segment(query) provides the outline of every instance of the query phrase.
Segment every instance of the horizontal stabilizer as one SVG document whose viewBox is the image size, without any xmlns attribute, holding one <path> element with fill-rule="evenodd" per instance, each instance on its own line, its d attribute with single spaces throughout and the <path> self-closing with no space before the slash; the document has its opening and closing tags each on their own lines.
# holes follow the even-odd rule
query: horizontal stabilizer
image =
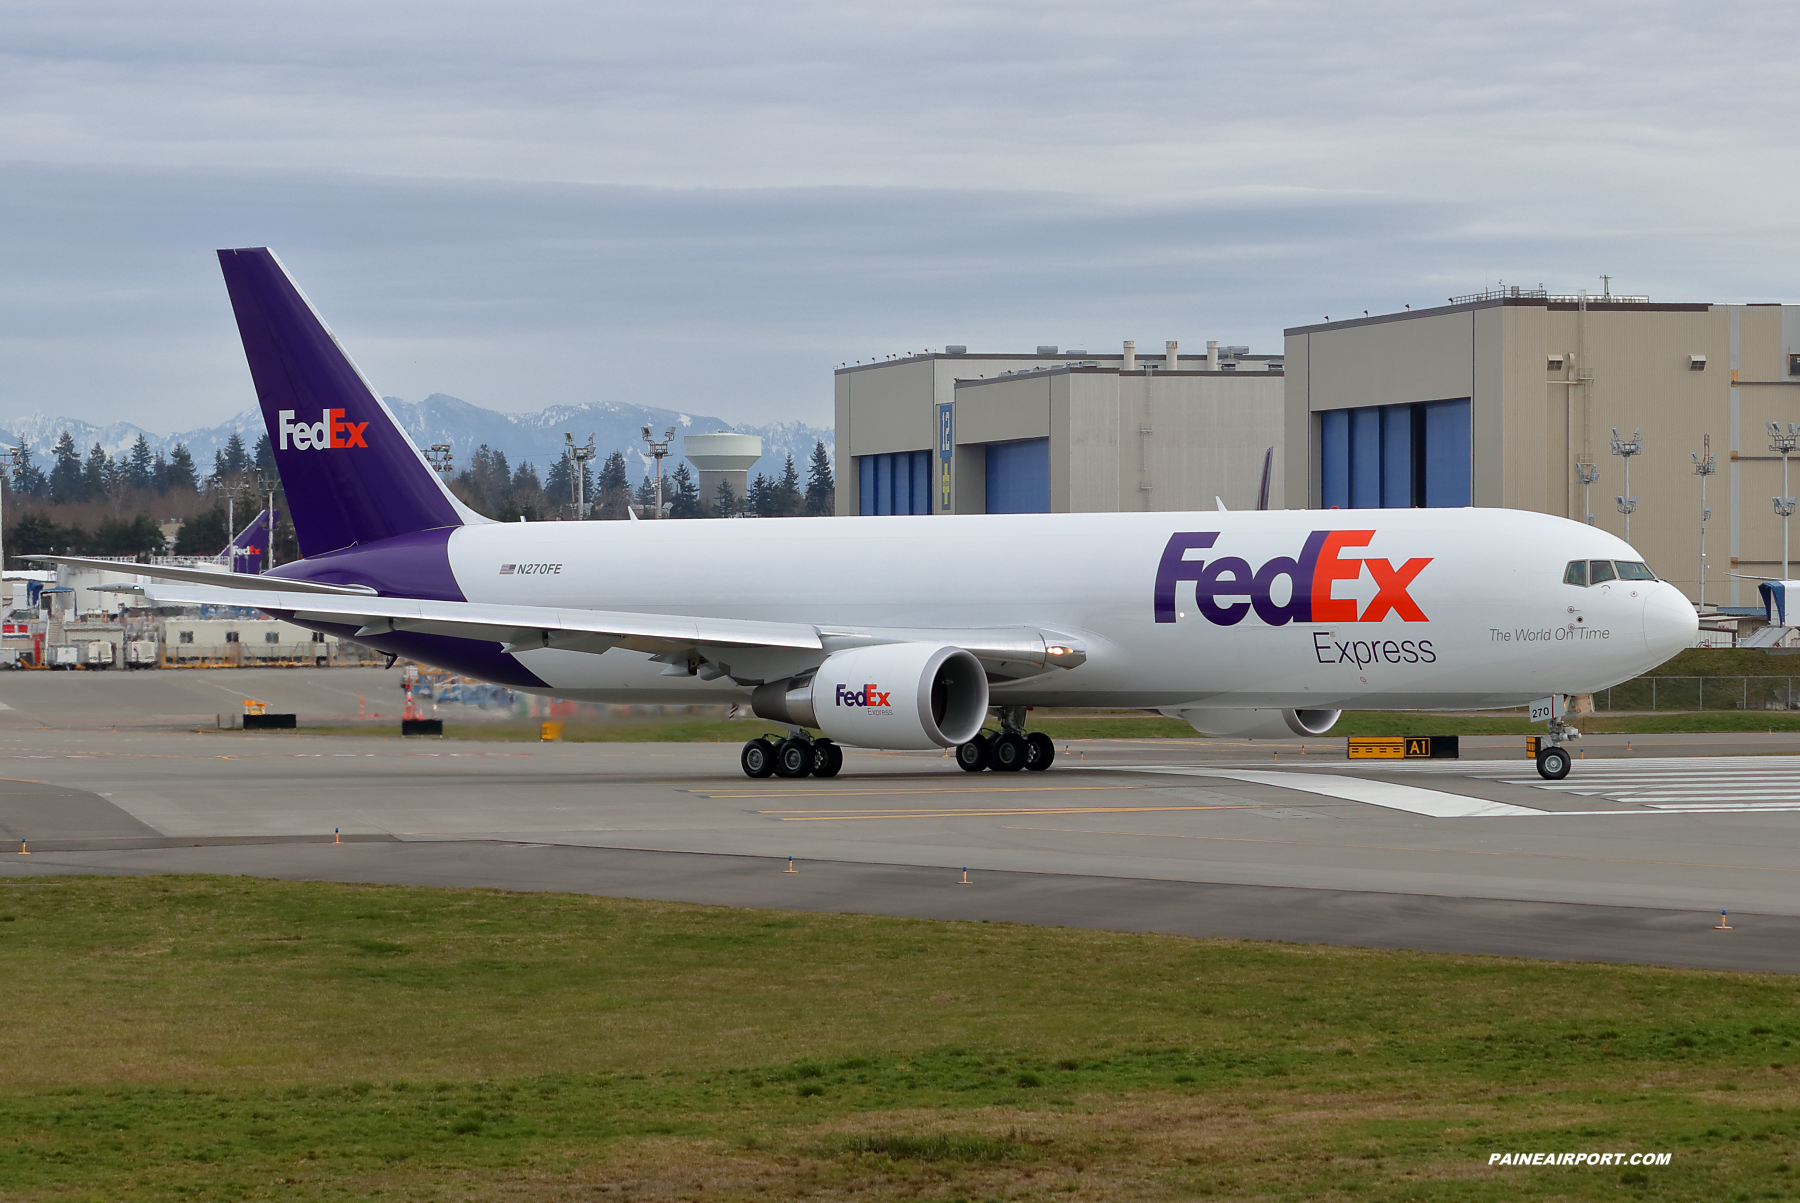
<svg viewBox="0 0 1800 1203">
<path fill-rule="evenodd" d="M 51 555 L 27 555 L 18 558 L 169 581 L 203 584 L 220 589 L 243 589 L 268 591 L 275 580 L 284 592 L 357 596 L 374 594 L 368 586 L 340 585 L 235 572 L 215 568 L 154 565 L 84 557 Z M 255 603 L 215 598 L 207 603 L 255 607 Z M 137 591 L 129 588 L 106 587 L 107 591 L 118 592 Z"/>
</svg>

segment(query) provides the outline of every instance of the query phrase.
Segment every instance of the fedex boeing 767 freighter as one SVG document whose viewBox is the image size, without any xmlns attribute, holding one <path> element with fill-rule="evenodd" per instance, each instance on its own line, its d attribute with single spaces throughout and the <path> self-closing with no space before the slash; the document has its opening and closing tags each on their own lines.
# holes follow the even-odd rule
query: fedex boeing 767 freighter
<svg viewBox="0 0 1800 1203">
<path fill-rule="evenodd" d="M 836 774 L 844 747 L 954 750 L 965 770 L 1049 768 L 1051 741 L 1025 730 L 1028 707 L 1078 705 L 1154 709 L 1210 734 L 1288 738 L 1326 734 L 1344 709 L 1509 708 L 1543 697 L 1594 692 L 1656 666 L 1694 640 L 1695 609 L 1618 538 L 1573 521 L 1515 510 L 1449 509 L 799 518 L 753 521 L 496 523 L 469 510 L 449 492 L 268 249 L 218 252 L 303 557 L 261 576 L 146 567 L 143 594 L 154 603 L 245 605 L 385 651 L 525 691 L 609 703 L 746 703 L 787 737 L 746 743 L 741 764 L 750 777 Z M 1546 777 L 1566 775 L 1568 729 L 1554 719 L 1538 763 Z M 994 710 L 1000 733 L 981 733 Z"/>
</svg>

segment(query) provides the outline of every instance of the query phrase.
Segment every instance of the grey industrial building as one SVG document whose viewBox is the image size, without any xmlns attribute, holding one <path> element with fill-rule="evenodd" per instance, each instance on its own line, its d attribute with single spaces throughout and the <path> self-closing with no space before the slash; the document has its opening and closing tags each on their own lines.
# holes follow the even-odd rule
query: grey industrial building
<svg viewBox="0 0 1800 1203">
<path fill-rule="evenodd" d="M 1771 499 L 1783 494 L 1781 456 L 1771 451 L 1768 423 L 1800 423 L 1800 305 L 1655 303 L 1642 296 L 1553 294 L 1540 289 L 1504 288 L 1458 298 L 1443 306 L 1293 328 L 1285 336 L 1286 500 L 1287 507 L 1471 506 L 1520 508 L 1585 520 L 1623 536 L 1630 507 L 1630 539 L 1658 572 L 1700 600 L 1701 494 L 1694 458 L 1710 447 L 1717 471 L 1709 483 L 1705 585 L 1708 604 L 1740 605 L 1756 599 L 1755 582 L 1736 575 L 1780 575 L 1783 527 Z M 1626 450 L 1641 429 L 1641 452 L 1630 456 L 1630 488 L 1625 488 L 1625 458 L 1611 452 L 1615 427 Z"/>
<path fill-rule="evenodd" d="M 1138 355 L 1132 342 L 1114 354 L 1041 347 L 1033 354 L 971 354 L 961 347 L 839 368 L 836 373 L 835 418 L 838 514 L 913 514 L 1181 510 L 1213 507 L 1218 497 L 1235 509 L 1256 506 L 1266 451 L 1274 446 L 1272 504 L 1279 504 L 1284 468 L 1282 358 L 1209 343 L 1205 355 L 1183 355 L 1172 341 L 1160 355 Z"/>
</svg>

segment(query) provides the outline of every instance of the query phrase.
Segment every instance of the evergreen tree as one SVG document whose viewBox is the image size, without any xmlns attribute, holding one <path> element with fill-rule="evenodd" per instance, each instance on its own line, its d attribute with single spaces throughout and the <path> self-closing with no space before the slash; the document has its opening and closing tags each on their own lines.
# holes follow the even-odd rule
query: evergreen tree
<svg viewBox="0 0 1800 1203">
<path fill-rule="evenodd" d="M 197 469 L 192 454 L 184 444 L 178 443 L 171 450 L 167 467 L 164 477 L 166 482 L 165 491 L 198 492 L 198 480 Z"/>
<path fill-rule="evenodd" d="M 234 431 L 226 445 L 215 454 L 215 464 L 214 477 L 219 480 L 223 480 L 240 475 L 248 471 L 251 461 L 240 434 Z"/>
<path fill-rule="evenodd" d="M 809 515 L 829 515 L 835 512 L 835 486 L 830 456 L 822 440 L 817 440 L 810 460 L 804 512 Z"/>
<path fill-rule="evenodd" d="M 44 513 L 35 511 L 24 515 L 4 535 L 9 567 L 20 567 L 17 557 L 39 554 L 52 554 L 77 552 L 85 549 L 85 531 L 78 527 L 61 527 Z"/>
<path fill-rule="evenodd" d="M 162 534 L 156 523 L 146 514 L 141 513 L 129 521 L 113 518 L 103 519 L 93 537 L 91 547 L 95 555 L 153 555 L 162 553 L 164 545 Z"/>
<path fill-rule="evenodd" d="M 725 518 L 737 516 L 742 506 L 728 480 L 721 480 L 716 489 L 713 503 L 715 516 Z"/>
<path fill-rule="evenodd" d="M 154 461 L 150 447 L 144 434 L 140 433 L 132 447 L 126 465 L 126 480 L 130 487 L 138 489 L 151 488 L 153 481 Z"/>
<path fill-rule="evenodd" d="M 687 464 L 685 461 L 678 463 L 670 479 L 671 495 L 667 497 L 670 517 L 684 519 L 700 517 L 703 512 L 697 485 Z"/>
<path fill-rule="evenodd" d="M 235 532 L 228 530 L 228 516 L 224 505 L 215 503 L 212 508 L 185 521 L 176 535 L 174 555 L 212 557 L 223 551 Z"/>
<path fill-rule="evenodd" d="M 160 495 L 166 494 L 168 490 L 168 476 L 169 464 L 162 452 L 158 451 L 155 456 L 151 471 L 151 487 Z"/>
<path fill-rule="evenodd" d="M 777 514 L 784 516 L 798 515 L 803 501 L 793 457 L 790 452 L 786 457 L 784 468 L 779 478 L 772 486 L 775 496 L 771 499 Z"/>
<path fill-rule="evenodd" d="M 82 491 L 85 499 L 93 499 L 102 497 L 107 493 L 109 460 L 105 450 L 98 444 L 94 444 L 83 467 L 82 478 Z"/>
<path fill-rule="evenodd" d="M 30 451 L 22 442 L 18 452 L 18 461 L 12 473 L 12 487 L 15 493 L 24 496 L 43 497 L 48 491 L 48 481 L 42 470 L 32 463 Z"/>
<path fill-rule="evenodd" d="M 620 451 L 614 451 L 606 459 L 599 477 L 597 503 L 594 509 L 593 517 L 610 520 L 624 520 L 627 516 L 626 509 L 630 502 L 631 488 L 624 457 Z"/>
<path fill-rule="evenodd" d="M 522 517 L 528 521 L 537 521 L 545 504 L 545 491 L 541 485 L 535 467 L 528 461 L 524 461 L 516 469 L 510 482 L 508 500 L 494 516 L 504 521 L 517 521 Z"/>
<path fill-rule="evenodd" d="M 272 444 L 266 432 L 259 436 L 254 448 L 253 457 L 253 465 L 256 471 L 268 478 L 275 479 L 278 475 Z"/>
<path fill-rule="evenodd" d="M 54 504 L 65 504 L 83 499 L 83 474 L 82 461 L 69 432 L 65 430 L 53 448 L 53 463 L 49 477 L 49 497 Z"/>
<path fill-rule="evenodd" d="M 774 483 L 761 472 L 748 484 L 745 502 L 745 509 L 761 517 L 769 517 L 778 515 L 779 494 Z"/>
<path fill-rule="evenodd" d="M 640 516 L 647 517 L 654 517 L 654 509 L 656 501 L 656 485 L 650 476 L 646 474 L 635 491 L 634 502 L 637 506 L 642 507 Z"/>
</svg>

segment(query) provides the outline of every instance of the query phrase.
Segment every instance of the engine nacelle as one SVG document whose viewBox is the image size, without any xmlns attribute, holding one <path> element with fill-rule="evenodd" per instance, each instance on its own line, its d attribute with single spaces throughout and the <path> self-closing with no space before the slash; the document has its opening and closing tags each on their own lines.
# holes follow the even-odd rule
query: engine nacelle
<svg viewBox="0 0 1800 1203">
<path fill-rule="evenodd" d="M 1259 739 L 1323 736 L 1333 727 L 1342 713 L 1338 710 L 1249 709 L 1217 709 L 1195 708 L 1163 713 L 1180 718 L 1204 735 Z"/>
<path fill-rule="evenodd" d="M 957 746 L 975 737 L 986 717 L 989 701 L 986 673 L 977 659 L 966 649 L 944 645 L 902 643 L 856 648 L 830 655 L 811 676 L 768 683 L 754 690 L 752 708 L 759 717 L 796 726 L 815 727 L 836 742 L 871 748 L 922 749 Z"/>
</svg>

